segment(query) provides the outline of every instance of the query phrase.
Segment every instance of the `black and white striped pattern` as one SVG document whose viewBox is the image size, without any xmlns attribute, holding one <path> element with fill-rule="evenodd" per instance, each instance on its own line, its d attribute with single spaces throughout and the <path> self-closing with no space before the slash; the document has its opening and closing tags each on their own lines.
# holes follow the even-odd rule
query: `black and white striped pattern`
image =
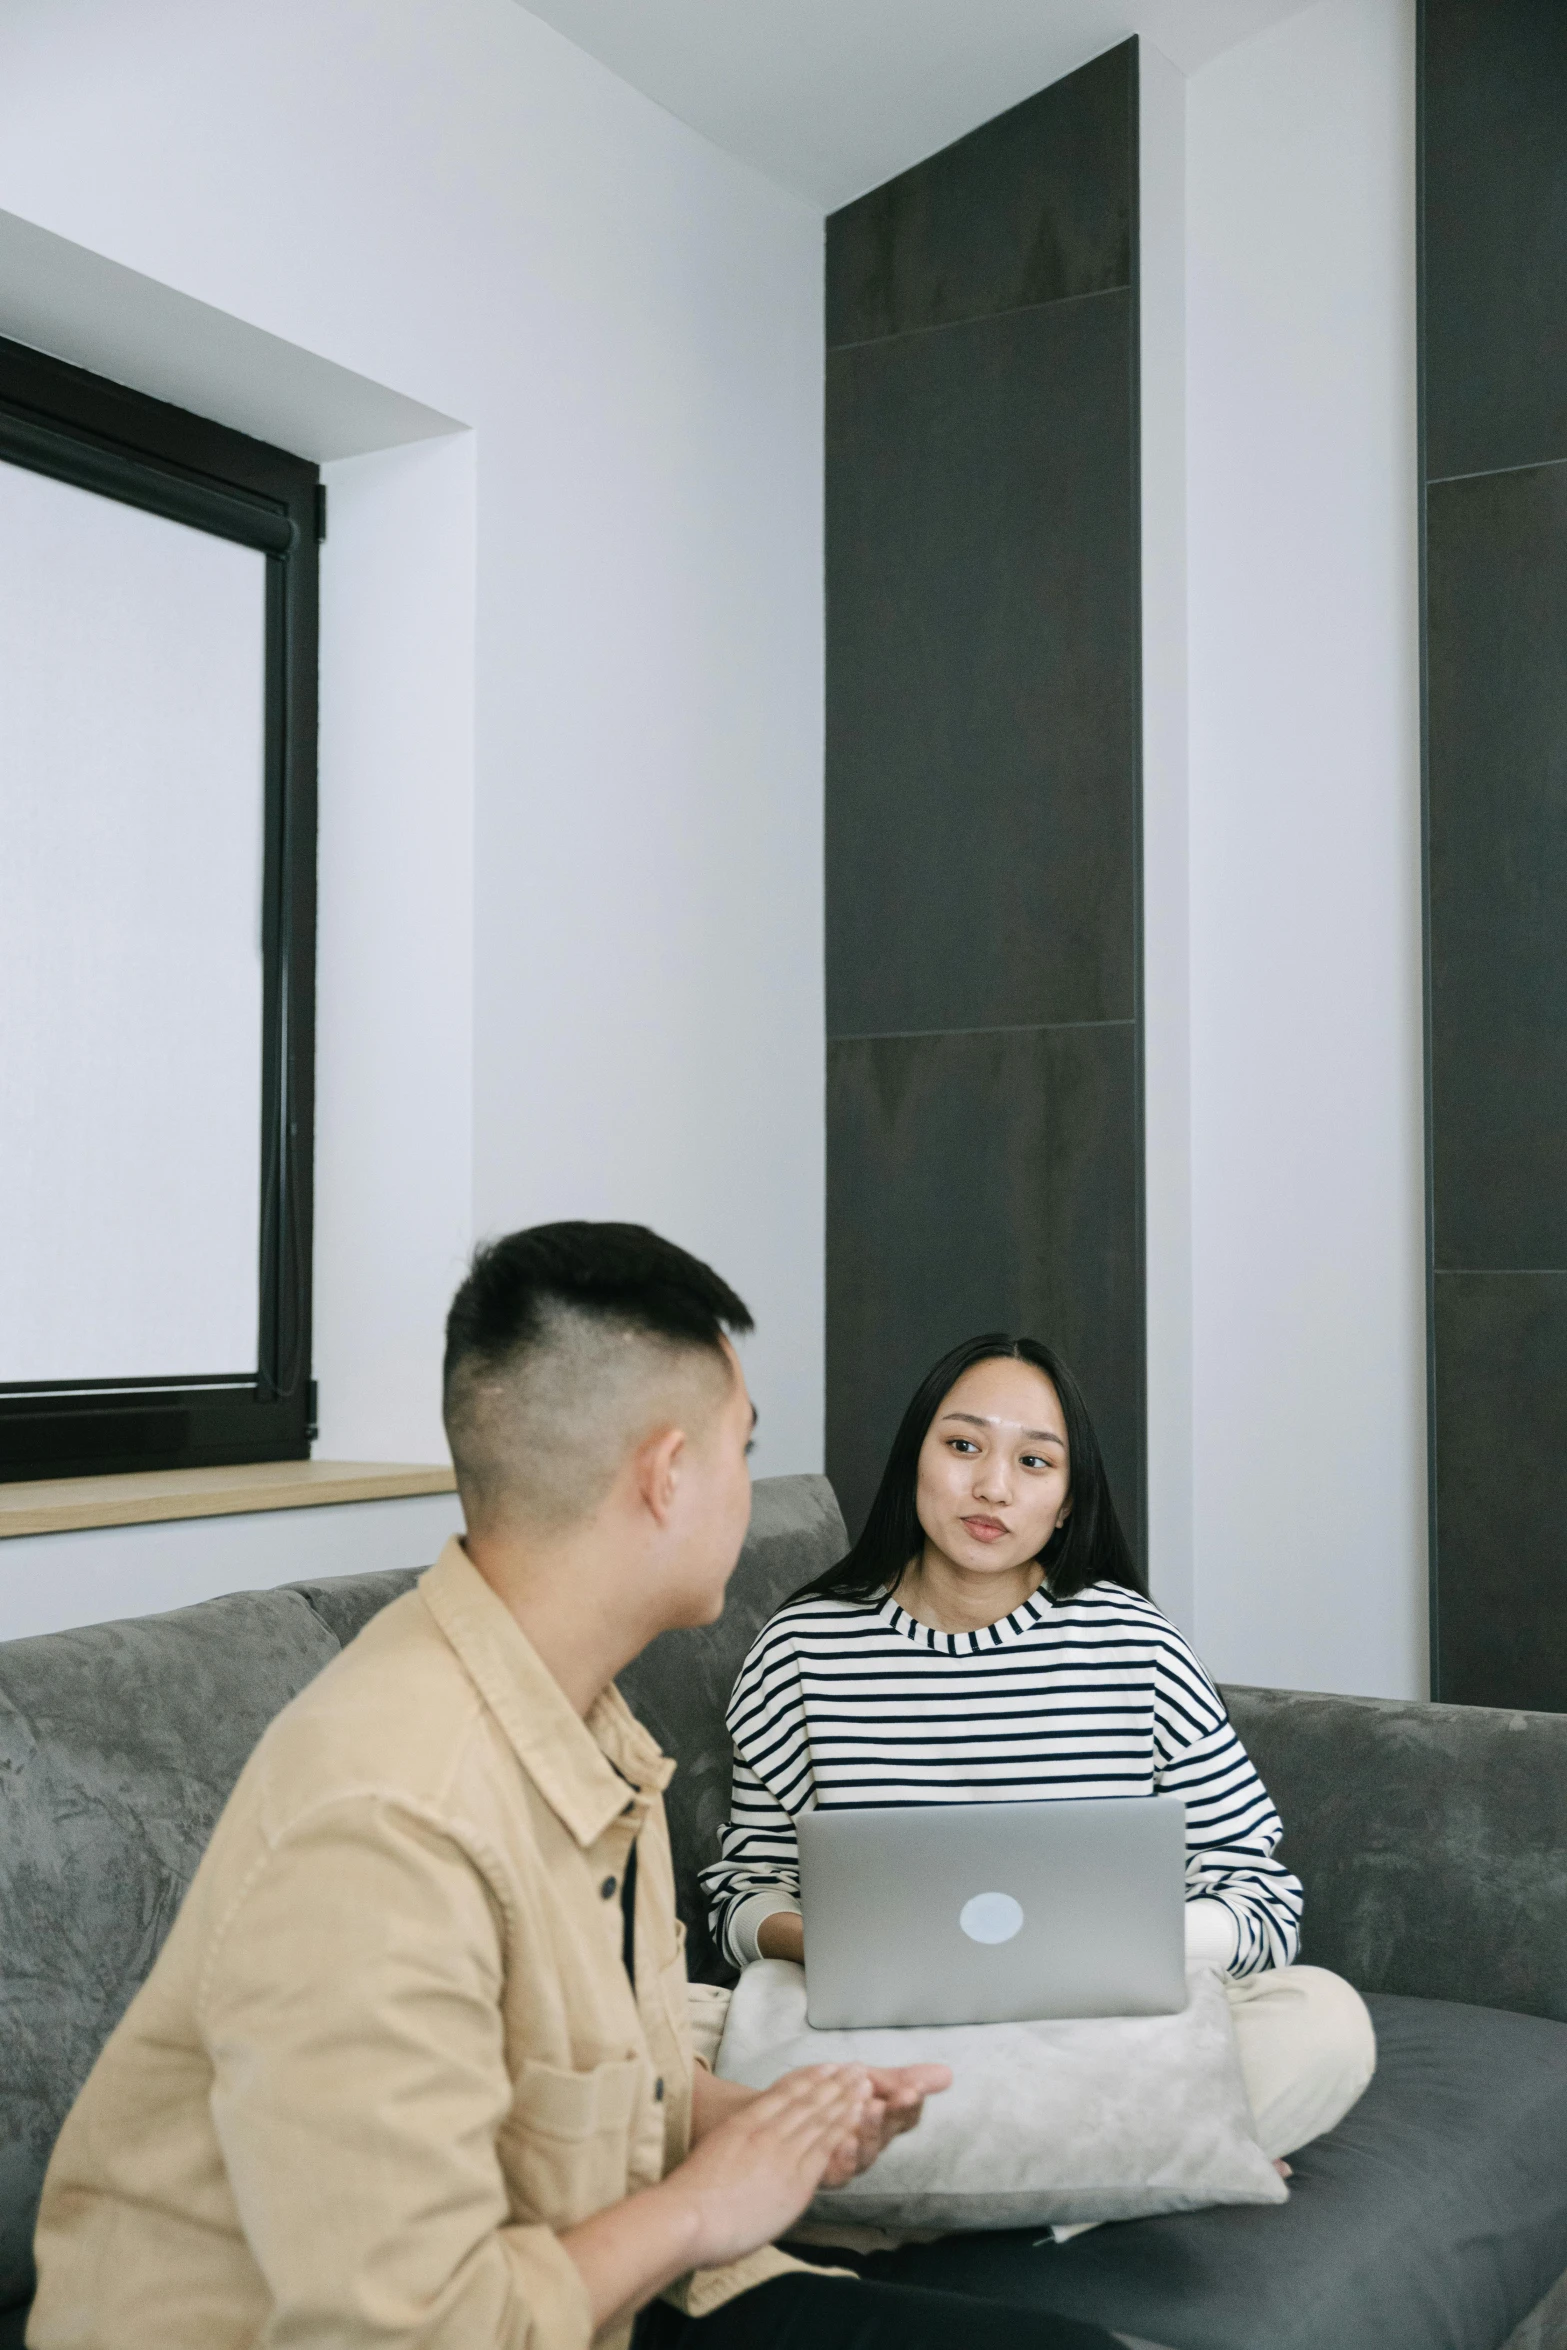
<svg viewBox="0 0 1567 2350">
<path fill-rule="evenodd" d="M 727 1930 L 740 1905 L 759 1892 L 799 1893 L 794 1815 L 813 1806 L 863 1807 L 1176 1793 L 1187 1803 L 1187 1899 L 1217 1898 L 1235 1915 L 1239 1934 L 1235 1975 L 1294 1961 L 1302 1888 L 1273 1856 L 1282 1825 L 1207 1675 L 1182 1637 L 1149 1600 L 1104 1582 L 1058 1604 L 1041 1592 L 1004 1620 L 977 1633 L 946 1634 L 921 1625 L 891 1599 L 872 1605 L 811 1596 L 788 1604 L 758 1635 L 737 1681 L 727 1716 L 736 1749 L 731 1820 L 722 1831 L 719 1862 L 702 1873 L 716 1936 L 735 1959 Z"/>
</svg>

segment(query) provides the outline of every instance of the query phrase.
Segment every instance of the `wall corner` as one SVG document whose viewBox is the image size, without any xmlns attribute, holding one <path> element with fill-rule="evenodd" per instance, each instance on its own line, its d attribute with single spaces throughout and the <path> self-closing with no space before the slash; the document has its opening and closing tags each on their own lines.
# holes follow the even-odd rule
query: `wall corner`
<svg viewBox="0 0 1567 2350">
<path fill-rule="evenodd" d="M 1185 76 L 1144 38 L 1139 46 L 1138 250 L 1142 705 L 1142 837 L 1148 1546 L 1150 1581 L 1158 1603 L 1189 1633 L 1197 1630 L 1193 1538 L 1193 1352 L 1188 801 L 1185 228 Z"/>
</svg>

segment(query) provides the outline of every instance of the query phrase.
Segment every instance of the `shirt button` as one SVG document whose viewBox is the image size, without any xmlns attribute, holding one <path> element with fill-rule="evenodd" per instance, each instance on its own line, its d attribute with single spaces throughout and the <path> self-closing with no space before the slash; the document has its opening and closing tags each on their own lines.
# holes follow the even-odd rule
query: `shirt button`
<svg viewBox="0 0 1567 2350">
<path fill-rule="evenodd" d="M 659 2077 L 655 2082 L 653 2092 L 655 2102 L 660 2102 L 664 2099 L 665 2085 L 663 2078 Z"/>
<path fill-rule="evenodd" d="M 612 1875 L 605 1878 L 600 1887 L 601 1896 L 607 1900 L 613 1897 L 617 1888 L 617 1879 Z"/>
</svg>

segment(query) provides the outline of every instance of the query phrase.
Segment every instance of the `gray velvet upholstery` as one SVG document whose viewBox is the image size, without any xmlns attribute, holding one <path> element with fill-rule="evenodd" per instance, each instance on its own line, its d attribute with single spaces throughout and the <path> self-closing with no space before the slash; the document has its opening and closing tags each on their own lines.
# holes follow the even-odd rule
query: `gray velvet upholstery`
<svg viewBox="0 0 1567 2350">
<path fill-rule="evenodd" d="M 396 1570 L 302 1583 L 293 1586 L 332 1635 L 336 1646 L 346 1646 L 378 1611 L 416 1584 L 422 1570 Z"/>
<path fill-rule="evenodd" d="M 1288 1824 L 1286 1851 L 1307 1885 L 1306 1955 L 1371 1990 L 1417 1995 L 1377 2001 L 1383 2065 L 1363 2107 L 1299 2160 L 1301 2188 L 1283 2210 L 1206 2213 L 1111 2227 L 1049 2253 L 999 2237 L 933 2247 L 967 2289 L 1037 2296 L 1040 2277 L 1075 2281 L 1085 2316 L 1184 2350 L 1492 2350 L 1523 2320 L 1512 2350 L 1567 2350 L 1567 2299 L 1548 2291 L 1567 2263 L 1567 2031 L 1567 2002 L 1567 1719 L 1236 1689 L 1228 1701 Z M 0 1647 L 0 2350 L 21 2344 L 36 2197 L 53 2137 L 98 2048 L 151 1965 L 234 1779 L 265 1724 L 380 1607 L 416 1579 L 403 1572 L 327 1580 Z M 621 1678 L 626 1696 L 680 1765 L 668 1799 L 693 1975 L 722 1980 L 693 1883 L 726 1811 L 730 1758 L 723 1708 L 745 1647 L 773 1607 L 844 1549 L 842 1518 L 822 1478 L 759 1483 L 751 1535 L 718 1626 L 666 1635 Z M 1510 2016 L 1423 2005 L 1463 1999 Z"/>
<path fill-rule="evenodd" d="M 1340 1973 L 1361 1988 L 1467 2002 L 1567 2020 L 1567 1715 L 1371 1700 L 1238 1687 L 1224 1690 L 1229 1710 L 1287 1826 L 1283 1852 L 1306 1886 L 1302 1958 Z"/>
<path fill-rule="evenodd" d="M 337 1652 L 337 1641 L 301 1595 L 286 1591 L 236 1596 L 179 1612 L 0 1645 L 0 2307 L 29 2290 L 32 2221 L 44 2166 L 65 2112 L 109 2032 L 150 1968 L 239 1770 L 269 1721 Z"/>
</svg>

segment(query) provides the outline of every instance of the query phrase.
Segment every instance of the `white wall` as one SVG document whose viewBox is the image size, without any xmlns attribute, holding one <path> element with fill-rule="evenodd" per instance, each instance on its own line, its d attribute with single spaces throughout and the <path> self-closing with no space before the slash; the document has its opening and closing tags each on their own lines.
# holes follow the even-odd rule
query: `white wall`
<svg viewBox="0 0 1567 2350">
<path fill-rule="evenodd" d="M 329 533 L 322 560 L 315 1302 L 315 1366 L 320 1392 L 320 1458 L 444 1460 L 438 1378 L 443 1318 L 473 1234 L 473 856 L 476 519 L 475 436 L 461 433 L 327 465 Z"/>
<path fill-rule="evenodd" d="M 448 1535 L 461 1529 L 461 1512 L 455 1495 L 435 1495 L 4 1539 L 0 1544 L 0 1639 L 13 1639 L 190 1605 L 224 1592 L 397 1568 L 421 1568 L 435 1561 Z"/>
<path fill-rule="evenodd" d="M 1413 0 L 1325 0 L 1208 65 L 1188 83 L 1190 786 L 1196 1628 L 1208 1664 L 1227 1678 L 1378 1694 L 1425 1694 L 1424 1388 L 1417 678 Z"/>
<path fill-rule="evenodd" d="M 644 1218 L 711 1258 L 753 1306 L 762 1474 L 820 1466 L 822 1359 L 820 217 L 640 98 L 509 0 L 15 0 L 0 16 L 0 209 L 112 263 L 469 426 L 467 438 L 343 464 L 325 561 L 317 1347 L 325 1454 L 438 1457 L 434 1348 L 457 1262 L 472 1235 L 563 1213 Z M 203 380 L 223 386 L 222 336 L 203 344 Z M 323 398 L 320 454 L 345 446 Z M 312 416 L 304 375 L 290 414 Z"/>
</svg>

